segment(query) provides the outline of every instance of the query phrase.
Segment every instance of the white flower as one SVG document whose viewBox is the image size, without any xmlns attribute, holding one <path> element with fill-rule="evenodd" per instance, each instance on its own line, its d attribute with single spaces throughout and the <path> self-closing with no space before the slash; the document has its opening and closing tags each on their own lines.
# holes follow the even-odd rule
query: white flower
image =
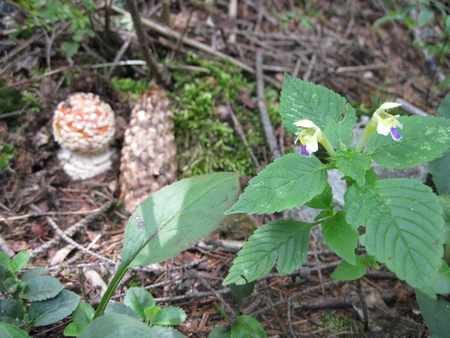
<svg viewBox="0 0 450 338">
<path fill-rule="evenodd" d="M 390 133 L 393 139 L 397 141 L 403 137 L 399 133 L 397 128 L 403 129 L 403 125 L 396 119 L 401 115 L 392 115 L 386 112 L 386 110 L 394 108 L 399 106 L 402 104 L 390 102 L 385 103 L 376 110 L 373 116 L 373 118 L 377 125 L 377 132 L 383 135 L 387 135 Z"/>
<path fill-rule="evenodd" d="M 309 120 L 302 120 L 294 123 L 297 127 L 304 129 L 294 134 L 298 136 L 294 143 L 295 144 L 300 140 L 301 147 L 300 154 L 301 156 L 310 157 L 312 153 L 318 151 L 318 142 L 322 141 L 323 135 L 322 130 Z"/>
</svg>

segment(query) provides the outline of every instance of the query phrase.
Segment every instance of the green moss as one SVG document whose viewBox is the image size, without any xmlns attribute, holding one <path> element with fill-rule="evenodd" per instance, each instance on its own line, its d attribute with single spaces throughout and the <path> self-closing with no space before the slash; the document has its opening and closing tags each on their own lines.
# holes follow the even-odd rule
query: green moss
<svg viewBox="0 0 450 338">
<path fill-rule="evenodd" d="M 0 91 L 0 115 L 19 110 L 23 107 L 24 101 L 22 96 L 21 91 L 14 88 L 6 88 L 1 90 Z M 4 87 L 7 83 L 3 80 L 0 80 L 0 87 Z"/>
<path fill-rule="evenodd" d="M 149 81 L 144 79 L 142 80 L 134 80 L 130 78 L 120 78 L 113 77 L 111 80 L 113 87 L 117 90 L 122 93 L 126 93 L 126 97 L 127 96 L 132 99 L 133 102 L 135 102 L 140 94 L 144 91 L 148 89 Z"/>
<path fill-rule="evenodd" d="M 270 153 L 267 148 L 258 110 L 246 107 L 242 102 L 241 93 L 244 89 L 252 95 L 256 83 L 249 83 L 243 76 L 240 70 L 228 63 L 220 63 L 198 59 L 195 55 L 189 54 L 187 63 L 208 69 L 211 73 L 207 74 L 199 72 L 175 72 L 172 77 L 176 80 L 170 95 L 175 105 L 174 123 L 181 171 L 183 178 L 215 171 L 232 171 L 247 175 L 254 175 L 257 169 L 250 159 L 249 150 L 234 129 L 232 122 L 219 120 L 220 108 L 226 106 L 228 101 L 244 128 L 247 140 L 253 152 L 261 164 L 264 159 L 264 155 Z M 268 91 L 268 109 L 275 124 L 280 124 L 277 105 L 270 103 L 278 98 L 276 91 Z"/>
<path fill-rule="evenodd" d="M 15 149 L 13 144 L 0 144 L 0 171 L 2 171 L 6 170 L 9 165 L 11 159 L 12 160 L 18 153 L 19 152 Z"/>
</svg>

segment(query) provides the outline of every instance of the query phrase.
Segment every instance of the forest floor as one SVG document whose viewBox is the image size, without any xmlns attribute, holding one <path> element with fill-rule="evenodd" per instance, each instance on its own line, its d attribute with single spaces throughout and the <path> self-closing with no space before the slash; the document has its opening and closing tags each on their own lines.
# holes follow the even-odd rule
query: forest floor
<svg viewBox="0 0 450 338">
<path fill-rule="evenodd" d="M 29 266 L 45 266 L 70 290 L 82 295 L 82 282 L 88 302 L 98 304 L 102 281 L 87 278 L 86 270 L 94 270 L 107 284 L 114 271 L 114 266 L 103 260 L 80 251 L 61 240 L 50 225 L 49 217 L 64 231 L 76 224 L 79 231 L 72 237 L 76 242 L 103 257 L 117 261 L 123 244 L 123 235 L 128 216 L 118 202 L 119 161 L 106 173 L 85 181 L 71 181 L 62 170 L 55 155 L 59 147 L 52 137 L 52 115 L 56 105 L 71 93 L 80 91 L 97 93 L 113 107 L 120 121 L 114 144 L 120 150 L 133 103 L 132 99 L 112 88 L 109 67 L 100 68 L 98 64 L 113 61 L 116 55 L 96 39 L 87 40 L 72 58 L 61 57 L 61 43 L 69 39 L 67 33 L 50 36 L 51 44 L 39 28 L 29 36 L 11 37 L 13 26 L 0 28 L 0 90 L 5 96 L 25 92 L 34 99 L 0 115 L 0 142 L 14 145 L 17 154 L 0 174 L 0 215 L 1 235 L 14 253 L 25 249 L 33 256 Z M 255 81 L 256 52 L 263 54 L 262 67 L 267 85 L 280 91 L 284 73 L 325 86 L 345 97 L 361 111 L 369 113 L 381 102 L 400 98 L 433 116 L 449 89 L 438 87 L 441 74 L 448 73 L 448 63 L 437 67 L 425 58 L 423 51 L 413 48 L 413 33 L 400 22 L 387 23 L 373 28 L 373 22 L 387 14 L 381 1 L 359 0 L 320 1 L 302 6 L 292 2 L 243 0 L 238 3 L 237 19 L 229 18 L 229 1 L 219 1 L 208 4 L 180 0 L 171 7 L 172 30 L 165 27 L 161 7 L 140 3 L 151 48 L 158 52 L 158 60 L 167 65 L 166 74 L 171 72 L 169 56 L 183 64 L 189 51 L 203 59 L 221 61 L 227 57 L 236 69 L 241 69 L 248 81 Z M 259 280 L 242 311 L 258 319 L 269 337 L 424 337 L 429 335 L 416 301 L 414 290 L 382 267 L 380 271 L 369 271 L 361 280 L 362 289 L 370 304 L 370 331 L 364 333 L 358 311 L 360 306 L 355 282 L 342 282 L 329 278 L 339 259 L 312 237 L 308 264 L 295 274 L 281 277 L 273 273 Z M 159 304 L 180 306 L 187 312 L 187 320 L 177 328 L 188 337 L 206 337 L 216 325 L 228 325 L 213 303 L 233 302 L 231 292 L 221 284 L 235 256 L 235 252 L 227 250 L 216 241 L 247 240 L 249 233 L 238 225 L 231 231 L 218 231 L 210 236 L 216 245 L 197 244 L 168 261 L 129 273 L 115 295 L 117 300 L 127 286 L 138 285 L 147 286 Z M 113 26 L 115 52 L 125 45 L 121 60 L 137 59 L 141 52 L 134 33 L 120 26 Z M 113 69 L 115 76 L 135 79 L 144 78 L 149 70 L 141 65 L 121 65 Z M 69 318 L 55 325 L 33 329 L 32 337 L 61 337 Z M 98 10 L 92 18 L 100 37 L 104 11 Z M 278 128 L 274 131 L 287 147 L 293 139 Z M 249 218 L 256 226 L 264 224 L 271 217 L 263 215 Z M 20 22 L 21 12 L 0 14 Z M 189 38 L 191 42 L 179 43 L 172 31 Z M 113 8 L 112 14 L 120 19 L 123 12 Z M 242 95 L 242 105 L 250 105 L 248 97 Z M 169 80 L 166 87 L 169 91 L 175 84 Z M 44 212 L 44 216 L 36 214 L 37 207 Z"/>
</svg>

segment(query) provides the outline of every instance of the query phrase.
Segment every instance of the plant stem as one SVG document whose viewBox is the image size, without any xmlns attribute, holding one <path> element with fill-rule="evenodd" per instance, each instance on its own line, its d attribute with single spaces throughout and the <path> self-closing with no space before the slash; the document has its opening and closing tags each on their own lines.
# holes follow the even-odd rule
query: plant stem
<svg viewBox="0 0 450 338">
<path fill-rule="evenodd" d="M 116 274 L 110 283 L 108 287 L 108 288 L 103 296 L 97 309 L 94 315 L 93 320 L 101 316 L 103 313 L 113 293 L 117 287 L 121 280 L 128 270 L 128 268 L 123 268 L 125 269 L 119 267 L 119 268 Z"/>
<path fill-rule="evenodd" d="M 319 141 L 324 147 L 327 151 L 331 157 L 336 157 L 336 154 L 333 147 L 326 137 L 323 135 L 322 139 Z"/>
<path fill-rule="evenodd" d="M 371 118 L 362 135 L 356 147 L 357 149 L 361 150 L 365 147 L 367 140 L 372 133 L 376 128 L 375 123 L 372 118 Z"/>
</svg>

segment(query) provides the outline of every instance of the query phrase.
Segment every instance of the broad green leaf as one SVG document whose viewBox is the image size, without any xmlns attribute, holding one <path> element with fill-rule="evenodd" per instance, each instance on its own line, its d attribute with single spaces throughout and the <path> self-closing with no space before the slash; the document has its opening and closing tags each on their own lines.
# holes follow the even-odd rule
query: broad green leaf
<svg viewBox="0 0 450 338">
<path fill-rule="evenodd" d="M 343 120 L 337 123 L 333 121 L 329 121 L 323 130 L 324 133 L 334 148 L 339 149 L 349 145 L 349 144 L 353 139 L 353 133 L 352 129 L 357 121 L 356 113 L 354 108 L 350 104 L 346 104 L 345 116 Z"/>
<path fill-rule="evenodd" d="M 121 269 L 163 261 L 172 258 L 181 251 L 188 248 L 191 244 L 217 229 L 221 221 L 225 218 L 224 212 L 236 202 L 240 190 L 238 174 L 222 172 L 198 176 L 182 180 L 165 187 L 146 199 L 137 209 L 130 218 L 125 231 L 124 246 L 121 265 Z"/>
<path fill-rule="evenodd" d="M 154 307 L 149 307 L 144 309 L 144 316 L 145 320 L 151 322 L 149 323 L 153 323 L 155 321 L 155 317 L 157 313 L 161 311 L 161 308 L 158 306 L 152 306 Z"/>
<path fill-rule="evenodd" d="M 307 258 L 309 241 L 309 234 L 312 224 L 296 221 L 278 220 L 267 223 L 260 228 L 251 236 L 238 253 L 228 274 L 223 283 L 224 285 L 232 283 L 239 284 L 245 284 L 265 275 L 269 272 L 277 260 L 277 269 L 280 275 L 288 274 L 300 268 Z"/>
<path fill-rule="evenodd" d="M 435 284 L 434 285 L 434 293 L 437 294 L 449 294 L 450 292 L 450 269 L 448 265 L 444 262 L 443 262 L 440 269 L 438 273 L 438 278 Z"/>
<path fill-rule="evenodd" d="M 120 314 L 127 315 L 131 317 L 140 318 L 138 314 L 129 307 L 123 303 L 114 302 L 110 302 L 106 307 L 104 314 L 106 315 L 114 313 Z M 144 318 L 146 317 L 141 317 Z"/>
<path fill-rule="evenodd" d="M 184 321 L 185 321 L 187 316 L 185 312 L 181 308 L 172 306 L 168 306 L 168 307 L 163 308 L 156 314 L 155 319 L 155 325 L 178 325 Z"/>
<path fill-rule="evenodd" d="M 371 165 L 371 158 L 365 154 L 353 151 L 355 149 L 351 148 L 342 153 L 342 155 L 337 158 L 336 163 L 337 169 L 345 175 L 355 180 L 359 187 L 363 187 L 365 183 L 365 178 L 366 172 L 370 169 Z"/>
<path fill-rule="evenodd" d="M 28 263 L 30 256 L 30 255 L 28 252 L 24 251 L 20 251 L 13 257 L 12 262 L 14 266 L 13 272 L 17 272 L 23 268 Z"/>
<path fill-rule="evenodd" d="M 332 198 L 333 198 L 331 185 L 327 184 L 326 185 L 323 191 L 312 199 L 309 202 L 305 203 L 308 207 L 316 209 L 329 209 L 331 208 Z"/>
<path fill-rule="evenodd" d="M 10 279 L 11 278 L 15 279 L 12 273 L 9 269 L 9 268 L 2 265 L 0 265 L 0 292 L 8 292 L 7 285 L 5 285 L 6 281 Z M 0 253 L 2 253 L 1 250 Z"/>
<path fill-rule="evenodd" d="M 256 319 L 245 315 L 237 317 L 235 326 L 231 330 L 231 338 L 268 338 L 264 330 L 261 325 Z"/>
<path fill-rule="evenodd" d="M 442 246 L 445 236 L 443 225 L 442 210 L 438 202 L 436 195 L 432 193 L 431 189 L 418 180 L 400 178 L 380 180 L 371 186 L 367 185 L 363 190 L 355 185 L 349 188 L 344 196 L 347 215 L 347 221 L 355 230 L 360 226 L 366 226 L 366 233 L 359 238 L 369 254 L 375 256 L 376 260 L 383 263 L 400 278 L 416 288 L 431 286 L 435 283 L 442 261 L 443 250 Z"/>
<path fill-rule="evenodd" d="M 157 335 L 158 338 L 185 338 L 185 336 L 175 329 L 171 327 L 157 326 L 155 326 L 150 329 Z"/>
<path fill-rule="evenodd" d="M 448 337 L 450 330 L 450 303 L 441 297 L 438 296 L 437 299 L 433 299 L 422 292 L 416 289 L 416 295 L 419 306 L 422 314 L 428 326 L 432 332 L 440 338 Z"/>
<path fill-rule="evenodd" d="M 382 24 L 395 20 L 401 20 L 403 19 L 403 15 L 402 15 L 397 11 L 391 11 L 386 15 L 376 20 L 374 24 L 373 25 L 374 28 Z"/>
<path fill-rule="evenodd" d="M 231 338 L 231 334 L 226 327 L 215 327 L 208 336 L 208 338 Z"/>
<path fill-rule="evenodd" d="M 253 292 L 256 281 L 255 281 L 244 284 L 238 285 L 237 285 L 233 283 L 229 285 L 230 288 L 234 295 L 235 295 L 237 304 L 239 309 L 244 299 L 251 295 Z"/>
<path fill-rule="evenodd" d="M 432 161 L 428 165 L 429 172 L 433 175 L 432 176 L 433 181 L 439 194 L 450 194 L 450 181 L 449 177 L 450 159 L 450 152 L 446 152 L 443 156 Z M 447 95 L 442 102 L 438 109 L 437 116 L 450 120 L 450 95 Z M 450 16 L 448 16 L 449 21 L 450 20 Z"/>
<path fill-rule="evenodd" d="M 85 326 L 81 324 L 72 322 L 67 325 L 64 330 L 64 336 L 73 337 L 77 337 L 82 331 L 86 326 Z"/>
<path fill-rule="evenodd" d="M 438 109 L 437 113 L 437 117 L 441 117 L 446 119 L 450 119 L 450 94 L 447 94 L 443 101 L 441 103 Z"/>
<path fill-rule="evenodd" d="M 441 156 L 450 149 L 450 120 L 446 120 L 442 118 L 415 116 L 408 117 L 403 115 L 397 120 L 404 125 L 403 129 L 398 129 L 403 138 L 398 141 L 394 141 L 390 135 L 386 136 L 374 132 L 369 138 L 366 147 L 368 155 L 372 155 L 373 160 L 388 169 L 402 169 L 425 163 Z"/>
<path fill-rule="evenodd" d="M 42 326 L 51 324 L 56 322 L 68 316 L 76 309 L 80 299 L 80 296 L 79 296 L 73 292 L 63 289 L 56 297 L 48 300 L 42 301 L 36 301 L 31 303 L 28 314 L 33 326 Z"/>
<path fill-rule="evenodd" d="M 22 298 L 32 301 L 39 301 L 53 298 L 62 290 L 62 286 L 58 279 L 48 276 L 40 276 L 30 280 L 26 285 L 22 294 Z"/>
<path fill-rule="evenodd" d="M 271 213 L 278 212 L 300 206 L 304 204 L 323 191 L 327 183 L 327 172 L 325 166 L 315 157 L 303 157 L 296 153 L 292 153 L 279 158 L 270 164 L 255 177 L 250 180 L 250 184 L 239 198 L 239 201 L 225 214 L 241 213 L 254 214 Z"/>
<path fill-rule="evenodd" d="M 0 337 L 5 338 L 32 338 L 24 332 L 18 328 L 13 326 L 6 323 L 0 323 Z"/>
<path fill-rule="evenodd" d="M 445 194 L 450 195 L 450 178 L 449 180 L 450 172 L 450 152 L 446 152 L 443 156 L 432 161 L 428 165 L 428 170 L 432 176 L 433 182 L 436 187 L 437 192 L 440 194 Z"/>
<path fill-rule="evenodd" d="M 332 274 L 331 277 L 335 279 L 346 281 L 347 280 L 354 280 L 359 278 L 363 276 L 366 272 L 366 268 L 364 263 L 361 257 L 354 254 L 355 264 L 351 264 L 345 260 L 344 260 L 337 266 L 335 270 Z"/>
<path fill-rule="evenodd" d="M 419 27 L 422 27 L 429 23 L 430 21 L 434 19 L 434 13 L 430 8 L 426 7 L 424 7 L 420 12 L 417 19 Z"/>
<path fill-rule="evenodd" d="M 318 221 L 322 219 L 334 216 L 334 211 L 332 210 L 322 210 L 314 219 L 314 221 Z"/>
<path fill-rule="evenodd" d="M 364 263 L 377 269 L 378 271 L 380 268 L 376 260 L 373 256 L 369 255 L 368 255 L 363 259 Z"/>
<path fill-rule="evenodd" d="M 22 277 L 22 280 L 27 283 L 32 279 L 37 277 L 42 276 L 48 273 L 49 271 L 49 269 L 42 267 L 35 267 L 25 272 Z"/>
<path fill-rule="evenodd" d="M 93 307 L 89 304 L 84 302 L 80 302 L 75 310 L 72 314 L 72 322 L 65 328 L 64 333 L 65 336 L 77 336 L 93 319 L 95 311 Z"/>
<path fill-rule="evenodd" d="M 105 315 L 98 318 L 91 322 L 78 336 L 78 338 L 108 337 L 123 338 L 131 338 L 129 337 L 138 338 L 159 338 L 159 336 L 149 327 L 138 319 L 130 316 L 113 313 L 114 314 Z"/>
<path fill-rule="evenodd" d="M 24 326 L 24 319 L 25 313 L 24 308 L 18 300 L 14 299 L 0 299 L 0 322 L 9 324 L 18 327 Z"/>
<path fill-rule="evenodd" d="M 148 291 L 143 288 L 137 287 L 131 287 L 127 292 L 124 299 L 124 304 L 135 311 L 139 316 L 141 318 L 146 318 L 144 311 L 147 308 L 154 307 L 156 304 L 152 295 Z"/>
<path fill-rule="evenodd" d="M 11 260 L 3 251 L 0 251 L 0 266 L 2 266 L 6 268 L 9 268 Z"/>
<path fill-rule="evenodd" d="M 292 123 L 306 119 L 311 121 L 323 131 L 328 124 L 333 122 L 335 123 L 341 121 L 346 111 L 346 99 L 342 97 L 338 94 L 322 86 L 291 77 L 289 74 L 285 73 L 280 100 L 280 114 L 287 129 L 294 133 L 297 132 L 297 127 Z"/>
<path fill-rule="evenodd" d="M 80 45 L 78 42 L 71 41 L 73 42 L 63 42 L 61 45 L 61 51 L 64 56 L 69 58 L 73 56 L 78 52 Z"/>
<path fill-rule="evenodd" d="M 322 222 L 322 233 L 326 242 L 335 253 L 343 258 L 349 263 L 353 265 L 355 264 L 355 250 L 357 246 L 357 242 L 359 235 L 358 231 L 350 226 L 346 221 L 345 212 L 339 210 L 333 218 L 329 218 Z"/>
</svg>

